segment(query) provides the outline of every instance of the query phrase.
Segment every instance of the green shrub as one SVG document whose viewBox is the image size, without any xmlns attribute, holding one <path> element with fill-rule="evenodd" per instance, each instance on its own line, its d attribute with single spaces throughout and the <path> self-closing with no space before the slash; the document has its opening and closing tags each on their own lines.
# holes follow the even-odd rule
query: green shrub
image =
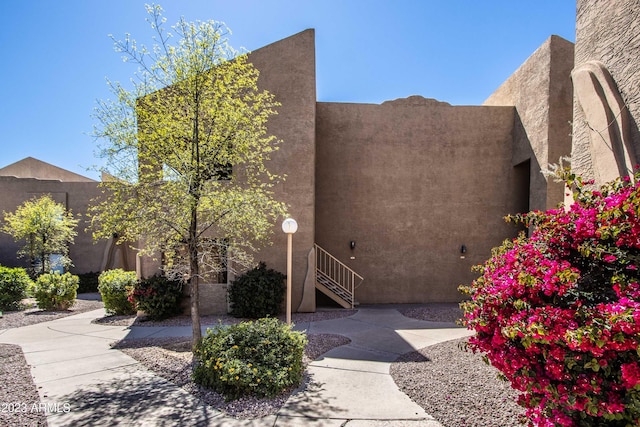
<svg viewBox="0 0 640 427">
<path fill-rule="evenodd" d="M 272 269 L 267 269 L 265 263 L 261 262 L 258 267 L 250 270 L 233 281 L 229 287 L 229 297 L 232 307 L 231 314 L 237 317 L 249 318 L 256 319 L 269 316 L 277 316 L 281 309 L 286 289 L 284 282 L 286 275 Z"/>
<path fill-rule="evenodd" d="M 79 287 L 77 291 L 79 293 L 93 293 L 98 292 L 98 280 L 100 273 L 98 272 L 89 272 L 87 273 L 78 274 L 79 280 Z"/>
<path fill-rule="evenodd" d="M 78 276 L 73 275 L 67 272 L 63 274 L 57 273 L 49 273 L 39 276 L 28 292 L 36 299 L 38 307 L 43 310 L 52 311 L 65 310 L 72 306 L 76 299 L 79 280 Z"/>
<path fill-rule="evenodd" d="M 136 313 L 136 308 L 128 298 L 130 292 L 132 292 L 137 281 L 136 273 L 131 271 L 125 271 L 121 269 L 114 269 L 105 271 L 101 273 L 98 279 L 98 289 L 101 295 L 107 314 L 124 315 Z"/>
<path fill-rule="evenodd" d="M 131 302 L 134 303 L 137 309 L 144 311 L 148 318 L 152 320 L 160 320 L 181 314 L 181 302 L 184 296 L 181 283 L 177 281 L 172 281 L 162 276 L 156 275 L 136 283 L 133 290 L 129 296 Z"/>
<path fill-rule="evenodd" d="M 255 395 L 261 397 L 273 397 L 285 390 L 300 384 L 303 374 L 302 356 L 307 341 L 304 333 L 291 330 L 291 326 L 283 323 L 274 318 L 265 318 L 260 320 L 246 322 L 226 327 L 222 326 L 215 329 L 209 329 L 205 337 L 196 347 L 194 354 L 196 362 L 194 368 L 193 377 L 195 382 L 219 392 L 228 400 L 248 395 Z"/>
<path fill-rule="evenodd" d="M 12 268 L 0 266 L 0 310 L 17 310 L 21 309 L 21 300 L 27 297 L 27 290 L 32 282 L 24 268 Z"/>
</svg>

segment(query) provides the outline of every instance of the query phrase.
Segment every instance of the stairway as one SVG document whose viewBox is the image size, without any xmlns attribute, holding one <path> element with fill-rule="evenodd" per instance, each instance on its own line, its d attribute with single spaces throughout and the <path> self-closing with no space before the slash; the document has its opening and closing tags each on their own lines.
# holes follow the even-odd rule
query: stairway
<svg viewBox="0 0 640 427">
<path fill-rule="evenodd" d="M 315 280 L 316 289 L 319 290 L 344 308 L 352 308 L 356 305 L 355 296 L 355 290 L 362 282 L 364 278 L 316 244 L 314 246 L 316 257 Z"/>
</svg>

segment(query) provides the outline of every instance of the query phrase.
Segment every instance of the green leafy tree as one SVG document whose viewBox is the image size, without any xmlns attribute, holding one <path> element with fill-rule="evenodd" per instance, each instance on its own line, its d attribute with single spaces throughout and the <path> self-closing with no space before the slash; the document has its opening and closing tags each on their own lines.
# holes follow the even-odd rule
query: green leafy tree
<svg viewBox="0 0 640 427">
<path fill-rule="evenodd" d="M 218 22 L 186 22 L 183 18 L 167 32 L 160 6 L 147 6 L 154 35 L 154 48 L 147 49 L 128 37 L 123 41 L 114 40 L 116 51 L 138 66 L 130 91 L 118 83 L 109 82 L 116 100 L 99 102 L 95 116 L 98 122 L 95 135 L 104 142 L 100 152 L 105 159 L 106 171 L 115 178 L 103 181 L 104 196 L 90 208 L 95 238 L 109 238 L 116 231 L 120 242 L 141 242 L 139 249 L 143 255 L 162 254 L 165 275 L 190 282 L 194 346 L 201 338 L 198 302 L 199 283 L 225 269 L 251 266 L 256 243 L 266 240 L 276 219 L 285 213 L 285 205 L 275 200 L 271 189 L 281 178 L 269 172 L 266 165 L 271 153 L 277 149 L 278 138 L 267 133 L 267 123 L 278 105 L 272 94 L 257 87 L 258 71 L 247 60 L 247 54 L 239 54 L 227 44 L 228 29 Z M 175 36 L 177 44 L 169 43 Z"/>
<path fill-rule="evenodd" d="M 72 244 L 77 234 L 75 230 L 78 223 L 71 212 L 66 210 L 65 206 L 56 202 L 48 194 L 38 198 L 34 197 L 21 205 L 12 213 L 3 212 L 4 220 L 1 230 L 10 235 L 18 242 L 24 240 L 26 244 L 18 251 L 18 256 L 28 258 L 32 274 L 45 274 L 58 267 L 67 268 L 73 264 L 69 256 L 69 245 Z"/>
</svg>

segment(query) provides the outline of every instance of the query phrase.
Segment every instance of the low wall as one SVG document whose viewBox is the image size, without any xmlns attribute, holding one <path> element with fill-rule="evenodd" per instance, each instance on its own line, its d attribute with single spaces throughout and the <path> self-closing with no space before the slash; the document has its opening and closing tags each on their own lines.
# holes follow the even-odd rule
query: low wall
<svg viewBox="0 0 640 427">
<path fill-rule="evenodd" d="M 220 284 L 212 284 L 206 283 L 199 285 L 199 301 L 200 315 L 218 315 L 229 313 L 227 292 L 228 286 L 226 283 Z M 184 288 L 184 292 L 186 297 L 183 302 L 184 314 L 190 314 L 190 286 L 188 283 Z"/>
</svg>

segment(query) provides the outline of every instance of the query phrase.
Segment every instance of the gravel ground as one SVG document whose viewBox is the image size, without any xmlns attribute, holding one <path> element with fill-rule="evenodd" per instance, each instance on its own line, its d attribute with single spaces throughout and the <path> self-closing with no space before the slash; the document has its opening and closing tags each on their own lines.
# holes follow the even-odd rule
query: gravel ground
<svg viewBox="0 0 640 427">
<path fill-rule="evenodd" d="M 518 395 L 507 383 L 496 378 L 499 371 L 483 362 L 481 355 L 466 350 L 466 339 L 458 339 L 434 345 L 403 355 L 391 365 L 390 372 L 397 386 L 428 413 L 446 427 L 515 427 L 525 425 L 524 409 L 515 403 Z M 462 318 L 462 313 L 457 304 L 447 304 L 443 303 L 417 307 L 405 307 L 398 309 L 403 315 L 421 320 L 451 322 L 455 322 Z"/>
<path fill-rule="evenodd" d="M 410 305 L 398 306 L 397 309 L 400 313 L 407 317 L 428 321 L 444 322 L 457 323 L 463 317 L 463 313 L 458 304 L 456 303 L 431 303 L 433 304 L 421 305 Z"/>
<path fill-rule="evenodd" d="M 40 401 L 37 389 L 33 382 L 30 371 L 20 347 L 16 345 L 0 344 L 0 386 L 0 425 L 9 427 L 42 426 L 47 426 L 45 411 L 38 410 Z"/>
<path fill-rule="evenodd" d="M 520 421 L 524 415 L 524 409 L 516 403 L 517 392 L 510 387 L 509 383 L 497 380 L 497 369 L 484 363 L 480 355 L 464 350 L 466 339 L 444 342 L 404 355 L 391 365 L 390 372 L 397 386 L 428 413 L 446 427 L 515 427 L 523 425 Z"/>
<path fill-rule="evenodd" d="M 73 306 L 67 310 L 54 312 L 41 310 L 37 308 L 35 301 L 31 299 L 27 299 L 22 302 L 28 307 L 22 311 L 3 312 L 3 317 L 0 318 L 0 330 L 26 326 L 37 323 L 49 321 L 68 316 L 88 311 L 99 309 L 105 307 L 101 301 L 77 299 Z"/>
</svg>

